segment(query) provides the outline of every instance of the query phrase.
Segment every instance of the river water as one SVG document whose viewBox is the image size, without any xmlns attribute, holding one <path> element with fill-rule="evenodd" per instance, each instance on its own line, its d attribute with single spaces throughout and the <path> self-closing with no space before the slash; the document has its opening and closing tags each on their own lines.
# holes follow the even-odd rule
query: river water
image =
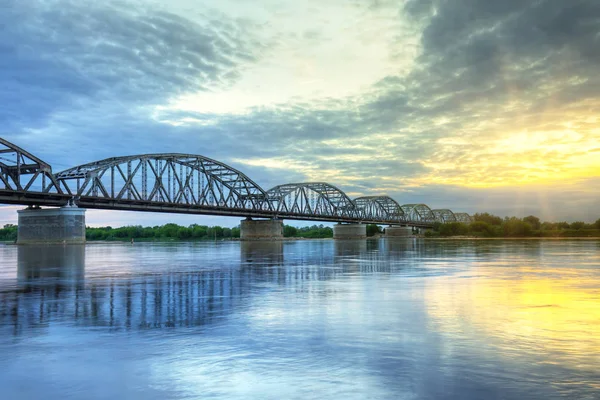
<svg viewBox="0 0 600 400">
<path fill-rule="evenodd" d="M 0 245 L 0 398 L 5 399 L 397 399 L 600 399 L 600 241 L 444 241 L 409 239 L 359 241 L 227 242 L 178 243 L 90 244 L 83 246 L 32 247 Z"/>
</svg>

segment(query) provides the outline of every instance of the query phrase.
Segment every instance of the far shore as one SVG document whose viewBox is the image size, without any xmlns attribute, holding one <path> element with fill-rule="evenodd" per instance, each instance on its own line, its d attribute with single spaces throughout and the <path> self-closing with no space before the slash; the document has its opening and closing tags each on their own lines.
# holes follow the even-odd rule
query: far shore
<svg viewBox="0 0 600 400">
<path fill-rule="evenodd" d="M 386 237 L 382 235 L 380 236 L 367 237 L 366 239 L 390 239 L 394 240 L 405 239 L 423 239 L 429 241 L 469 241 L 473 240 L 480 241 L 501 241 L 505 240 L 516 241 L 537 241 L 548 240 L 552 241 L 563 240 L 600 240 L 600 237 L 506 237 L 485 237 L 463 236 L 437 237 L 426 237 L 419 235 L 404 237 Z M 238 238 L 218 239 L 216 242 L 286 242 L 297 241 L 320 240 L 333 240 L 333 238 L 305 238 L 290 237 L 279 239 L 268 239 L 242 240 Z M 133 243 L 201 243 L 214 242 L 216 240 L 190 240 L 170 239 L 167 238 L 158 240 L 134 239 Z M 125 240 L 88 240 L 85 244 L 129 243 L 131 243 L 130 239 Z M 17 245 L 12 241 L 0 241 L 0 245 Z"/>
<path fill-rule="evenodd" d="M 600 236 L 574 237 L 569 237 L 565 236 L 561 237 L 486 237 L 464 236 L 435 237 L 431 237 L 417 236 L 420 238 L 428 240 L 600 240 Z"/>
</svg>

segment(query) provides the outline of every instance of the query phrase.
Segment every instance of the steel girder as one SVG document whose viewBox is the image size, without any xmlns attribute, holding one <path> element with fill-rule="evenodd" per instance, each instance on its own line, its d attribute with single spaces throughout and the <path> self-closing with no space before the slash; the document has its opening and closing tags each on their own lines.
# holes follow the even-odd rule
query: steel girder
<svg viewBox="0 0 600 400">
<path fill-rule="evenodd" d="M 61 190 L 52 172 L 51 166 L 35 156 L 19 147 L 1 138 L 0 139 L 0 190 L 17 191 L 23 193 L 31 192 L 44 193 L 60 194 Z"/>
<path fill-rule="evenodd" d="M 351 199 L 343 192 L 335 186 L 322 182 L 310 182 L 306 183 L 295 183 L 280 185 L 273 188 L 267 191 L 268 197 L 275 210 L 282 213 L 303 214 L 317 215 L 331 217 L 336 216 L 343 217 L 358 218 L 358 214 L 355 206 Z"/>
<path fill-rule="evenodd" d="M 436 221 L 435 216 L 432 211 L 427 205 L 423 204 L 406 204 L 401 206 L 402 209 L 406 216 L 408 220 L 421 222 L 432 223 Z"/>
<path fill-rule="evenodd" d="M 266 192 L 244 174 L 228 165 L 202 156 L 186 154 L 147 154 L 131 156 L 111 158 L 74 167 L 56 174 L 57 180 L 66 193 L 79 197 L 157 203 L 206 207 L 225 207 L 235 209 L 270 210 L 270 204 L 267 199 Z"/>
<path fill-rule="evenodd" d="M 468 224 L 472 222 L 473 220 L 471 216 L 467 213 L 456 213 L 454 214 L 457 222 L 466 223 Z"/>
<path fill-rule="evenodd" d="M 395 200 L 388 196 L 366 196 L 354 199 L 355 206 L 359 214 L 363 219 L 370 220 L 377 220 L 388 221 L 405 222 L 405 214 L 400 205 Z"/>
<path fill-rule="evenodd" d="M 202 156 L 186 154 L 150 154 L 111 158 L 82 165 L 54 174 L 50 165 L 17 146 L 0 138 L 0 202 L 10 204 L 62 206 L 75 197 L 83 207 L 90 208 L 259 217 L 339 222 L 398 223 L 429 227 L 435 221 L 445 222 L 456 221 L 469 223 L 473 219 L 466 213 L 453 214 L 450 210 L 432 210 L 424 204 L 407 204 L 401 206 L 389 196 L 366 196 L 352 200 L 338 188 L 325 182 L 314 182 L 279 185 L 266 192 L 243 173 L 225 164 Z"/>
<path fill-rule="evenodd" d="M 456 222 L 457 220 L 455 215 L 451 210 L 447 209 L 435 209 L 437 210 L 432 210 L 437 222 L 445 223 L 452 222 Z"/>
</svg>

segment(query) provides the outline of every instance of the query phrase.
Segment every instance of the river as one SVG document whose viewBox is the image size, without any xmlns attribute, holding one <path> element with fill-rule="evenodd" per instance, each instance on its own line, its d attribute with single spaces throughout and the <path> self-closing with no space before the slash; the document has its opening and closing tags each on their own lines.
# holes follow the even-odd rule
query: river
<svg viewBox="0 0 600 400">
<path fill-rule="evenodd" d="M 26 246 L 0 245 L 0 386 L 3 399 L 394 399 L 600 399 L 600 240 L 459 240 L 381 239 L 361 241 L 310 240 L 285 242 L 93 243 L 83 246 Z"/>
</svg>

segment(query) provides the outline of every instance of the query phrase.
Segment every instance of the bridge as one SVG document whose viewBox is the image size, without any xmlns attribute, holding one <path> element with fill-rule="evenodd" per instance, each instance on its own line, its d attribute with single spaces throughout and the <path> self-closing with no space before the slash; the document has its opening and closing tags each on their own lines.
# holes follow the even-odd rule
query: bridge
<svg viewBox="0 0 600 400">
<path fill-rule="evenodd" d="M 72 219 L 86 209 L 99 209 L 211 215 L 246 217 L 242 224 L 242 238 L 245 230 L 251 237 L 277 236 L 283 219 L 337 222 L 338 237 L 362 235 L 364 224 L 376 224 L 405 228 L 395 232 L 407 233 L 407 228 L 431 228 L 434 223 L 471 222 L 471 217 L 466 213 L 455 213 L 448 209 L 432 209 L 425 204 L 401 204 L 388 196 L 366 196 L 352 199 L 338 187 L 325 182 L 287 183 L 265 190 L 242 172 L 218 161 L 198 155 L 176 153 L 136 155 L 110 158 L 76 166 L 55 174 L 49 164 L 14 144 L 0 138 L 0 203 L 30 206 L 19 215 L 20 226 L 28 217 L 32 222 L 43 216 L 52 217 L 52 221 L 66 213 Z M 44 214 L 39 210 L 41 206 L 62 207 L 66 210 L 57 215 L 55 209 Z M 266 220 L 252 221 L 252 217 Z"/>
</svg>

